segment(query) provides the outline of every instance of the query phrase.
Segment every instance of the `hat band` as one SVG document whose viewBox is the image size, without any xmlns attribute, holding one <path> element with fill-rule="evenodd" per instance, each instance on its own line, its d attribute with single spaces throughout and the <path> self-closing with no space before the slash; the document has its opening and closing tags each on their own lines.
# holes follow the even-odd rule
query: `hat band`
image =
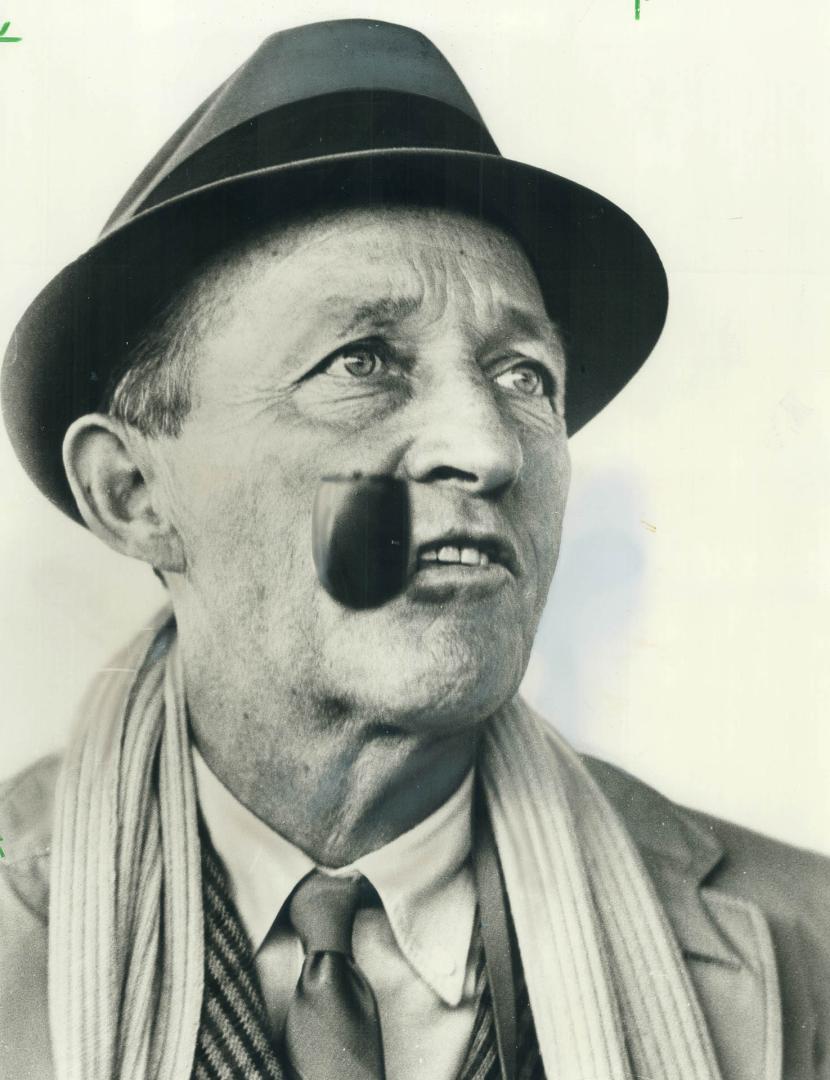
<svg viewBox="0 0 830 1080">
<path fill-rule="evenodd" d="M 405 148 L 449 149 L 499 155 L 498 149 L 485 127 L 467 114 L 443 102 L 423 96 L 389 91 L 352 91 L 325 95 L 279 107 L 236 126 L 194 153 L 159 182 L 137 207 L 131 207 L 128 217 L 200 187 L 257 170 L 337 154 Z M 108 223 L 107 231 L 125 222 L 117 218 Z"/>
</svg>

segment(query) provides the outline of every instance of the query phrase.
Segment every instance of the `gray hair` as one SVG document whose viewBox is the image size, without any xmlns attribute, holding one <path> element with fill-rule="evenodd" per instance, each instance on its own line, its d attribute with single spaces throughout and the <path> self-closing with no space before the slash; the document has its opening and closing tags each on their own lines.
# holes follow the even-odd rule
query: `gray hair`
<svg viewBox="0 0 830 1080">
<path fill-rule="evenodd" d="M 219 287 L 222 274 L 220 267 L 216 266 L 196 277 L 170 301 L 145 330 L 140 339 L 129 346 L 111 377 L 101 404 L 101 411 L 136 429 L 147 437 L 177 437 L 191 406 L 192 373 L 199 346 L 222 304 L 223 291 Z"/>
<path fill-rule="evenodd" d="M 295 245 L 303 219 L 292 222 L 276 219 L 266 228 L 255 233 L 240 236 L 235 244 L 201 266 L 187 282 L 147 324 L 139 339 L 127 346 L 111 376 L 101 401 L 100 410 L 137 430 L 146 437 L 177 437 L 192 405 L 192 376 L 201 343 L 217 322 L 237 284 L 254 262 L 255 255 L 266 248 L 278 255 Z"/>
</svg>

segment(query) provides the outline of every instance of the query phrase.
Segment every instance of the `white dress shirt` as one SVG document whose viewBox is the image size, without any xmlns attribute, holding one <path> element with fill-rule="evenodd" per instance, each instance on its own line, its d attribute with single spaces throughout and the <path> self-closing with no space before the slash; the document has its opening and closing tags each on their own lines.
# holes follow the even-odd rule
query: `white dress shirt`
<svg viewBox="0 0 830 1080">
<path fill-rule="evenodd" d="M 382 1029 L 387 1080 L 455 1080 L 465 1056 L 475 1017 L 475 958 L 470 949 L 476 910 L 476 896 L 470 858 L 473 772 L 450 799 L 419 825 L 339 871 L 318 868 L 337 875 L 359 871 L 371 882 L 382 904 L 358 911 L 353 932 L 353 954 L 376 995 Z M 193 756 L 200 807 L 213 844 L 225 864 L 238 913 L 251 941 L 273 1038 L 279 1038 L 303 962 L 303 950 L 282 909 L 295 886 L 318 864 L 246 809 L 213 774 L 194 745 Z"/>
</svg>

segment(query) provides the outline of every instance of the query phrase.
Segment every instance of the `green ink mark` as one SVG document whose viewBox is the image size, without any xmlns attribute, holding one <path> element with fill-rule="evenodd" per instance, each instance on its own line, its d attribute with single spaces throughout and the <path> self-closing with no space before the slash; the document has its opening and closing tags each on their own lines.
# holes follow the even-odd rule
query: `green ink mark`
<svg viewBox="0 0 830 1080">
<path fill-rule="evenodd" d="M 0 847 L 0 859 L 5 858 L 5 853 L 2 847 Z M 1 836 L 0 838 L 0 842 L 2 842 L 3 838 Z"/>
<path fill-rule="evenodd" d="M 6 34 L 11 22 L 7 21 L 0 28 L 0 43 L 12 43 L 19 42 L 23 39 L 19 37 L 7 37 Z"/>
<path fill-rule="evenodd" d="M 635 0 L 635 6 L 634 10 L 635 14 L 635 20 L 640 21 L 640 0 Z"/>
</svg>

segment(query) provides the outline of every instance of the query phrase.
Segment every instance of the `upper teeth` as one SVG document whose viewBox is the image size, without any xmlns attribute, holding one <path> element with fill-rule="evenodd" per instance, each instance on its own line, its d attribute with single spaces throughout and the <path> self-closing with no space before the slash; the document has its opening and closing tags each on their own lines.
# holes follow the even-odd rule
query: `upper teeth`
<svg viewBox="0 0 830 1080">
<path fill-rule="evenodd" d="M 423 550 L 420 557 L 423 561 L 485 566 L 490 565 L 490 556 L 485 552 L 475 547 L 467 546 L 461 548 L 450 545 L 445 545 L 440 547 L 430 547 Z"/>
</svg>

